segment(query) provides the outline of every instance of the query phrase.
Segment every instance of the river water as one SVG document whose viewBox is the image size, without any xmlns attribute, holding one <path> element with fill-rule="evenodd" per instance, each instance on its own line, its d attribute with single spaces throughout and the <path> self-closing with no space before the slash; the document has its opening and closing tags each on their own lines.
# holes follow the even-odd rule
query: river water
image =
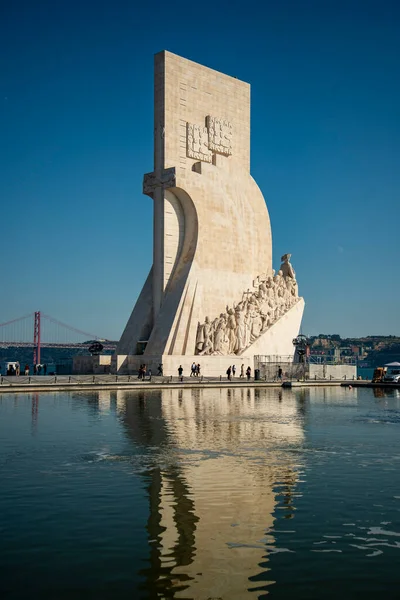
<svg viewBox="0 0 400 600">
<path fill-rule="evenodd" d="M 400 392 L 336 387 L 284 390 L 231 388 L 205 390 L 117 391 L 0 395 L 0 584 L 3 598 L 94 599 L 179 598 L 189 600 L 264 598 L 318 599 L 399 598 L 400 530 Z"/>
</svg>

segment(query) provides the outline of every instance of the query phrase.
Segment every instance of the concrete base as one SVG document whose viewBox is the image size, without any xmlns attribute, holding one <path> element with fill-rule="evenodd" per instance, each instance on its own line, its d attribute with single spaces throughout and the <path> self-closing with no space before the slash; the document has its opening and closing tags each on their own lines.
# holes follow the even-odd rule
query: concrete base
<svg viewBox="0 0 400 600">
<path fill-rule="evenodd" d="M 242 363 L 245 371 L 249 365 L 253 372 L 253 357 L 219 356 L 176 356 L 172 355 L 154 356 L 145 356 L 117 355 L 117 374 L 135 374 L 138 370 L 140 365 L 146 363 L 147 371 L 151 370 L 152 374 L 156 375 L 158 370 L 158 364 L 163 363 L 163 375 L 178 377 L 178 369 L 181 365 L 183 369 L 183 376 L 186 377 L 190 376 L 191 368 L 192 363 L 200 364 L 201 374 L 206 377 L 213 377 L 226 376 L 226 372 L 229 366 L 235 365 L 237 378 L 240 374 Z"/>
<path fill-rule="evenodd" d="M 249 365 L 254 376 L 255 356 L 260 355 L 276 355 L 293 357 L 294 353 L 293 339 L 298 335 L 304 308 L 304 300 L 301 298 L 296 305 L 284 315 L 240 355 L 221 356 L 217 355 L 175 355 L 171 354 L 155 355 L 126 355 L 116 354 L 112 356 L 111 373 L 125 375 L 137 373 L 141 364 L 146 364 L 147 370 L 151 370 L 153 375 L 157 374 L 159 364 L 163 363 L 163 372 L 165 376 L 178 376 L 178 369 L 181 364 L 183 370 L 183 376 L 189 376 L 192 363 L 200 364 L 201 374 L 206 377 L 225 377 L 228 367 L 235 365 L 236 369 L 236 378 L 240 375 L 242 364 L 245 372 Z"/>
<path fill-rule="evenodd" d="M 110 369 L 112 356 L 110 355 L 82 356 L 77 356 L 73 357 L 73 363 L 72 374 L 80 375 L 89 374 L 99 375 L 102 374 L 110 374 Z"/>
</svg>

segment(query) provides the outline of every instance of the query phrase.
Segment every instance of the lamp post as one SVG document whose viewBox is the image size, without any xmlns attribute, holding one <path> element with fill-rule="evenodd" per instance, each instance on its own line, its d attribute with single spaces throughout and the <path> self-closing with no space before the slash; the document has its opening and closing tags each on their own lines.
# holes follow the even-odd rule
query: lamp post
<svg viewBox="0 0 400 600">
<path fill-rule="evenodd" d="M 300 334 L 295 338 L 294 338 L 292 342 L 296 349 L 296 352 L 299 358 L 299 363 L 303 364 L 302 373 L 303 380 L 305 380 L 306 361 L 306 357 L 308 344 L 308 338 L 304 335 Z"/>
</svg>

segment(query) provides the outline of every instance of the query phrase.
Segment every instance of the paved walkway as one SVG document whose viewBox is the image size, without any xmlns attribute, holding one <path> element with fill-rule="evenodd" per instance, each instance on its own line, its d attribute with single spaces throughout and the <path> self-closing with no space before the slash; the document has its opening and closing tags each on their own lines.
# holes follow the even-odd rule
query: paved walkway
<svg viewBox="0 0 400 600">
<path fill-rule="evenodd" d="M 202 376 L 198 378 L 192 377 L 153 377 L 140 380 L 134 375 L 58 375 L 56 376 L 6 376 L 0 377 L 0 392 L 45 391 L 60 391 L 68 389 L 95 389 L 114 388 L 137 389 L 161 389 L 166 386 L 180 388 L 195 388 L 244 387 L 279 387 L 283 386 L 301 387 L 352 384 L 361 383 L 352 381 L 336 380 L 313 380 L 289 382 L 258 380 L 235 377 L 229 381 L 226 377 L 208 378 Z"/>
</svg>

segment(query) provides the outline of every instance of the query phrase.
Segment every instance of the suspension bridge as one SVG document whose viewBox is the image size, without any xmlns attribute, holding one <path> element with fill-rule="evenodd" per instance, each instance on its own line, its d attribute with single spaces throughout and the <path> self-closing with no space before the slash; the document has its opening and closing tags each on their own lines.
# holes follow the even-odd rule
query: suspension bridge
<svg viewBox="0 0 400 600">
<path fill-rule="evenodd" d="M 54 318 L 39 311 L 35 312 L 0 324 L 0 347 L 33 347 L 34 364 L 40 363 L 40 357 L 41 347 L 66 348 L 89 348 L 93 342 L 101 342 L 105 350 L 115 349 L 115 343 L 100 337 L 92 333 L 86 332 L 64 323 Z"/>
</svg>

